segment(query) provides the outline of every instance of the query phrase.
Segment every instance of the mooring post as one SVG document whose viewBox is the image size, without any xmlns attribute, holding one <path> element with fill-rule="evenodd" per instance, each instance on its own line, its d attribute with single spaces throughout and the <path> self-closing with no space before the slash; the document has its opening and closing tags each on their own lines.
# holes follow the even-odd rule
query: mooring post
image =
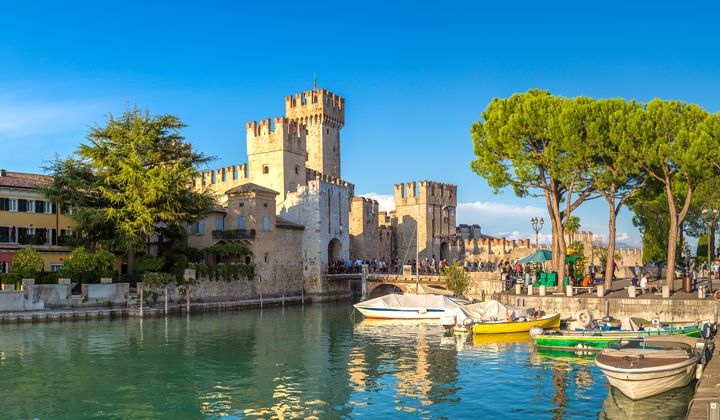
<svg viewBox="0 0 720 420">
<path fill-rule="evenodd" d="M 369 267 L 367 264 L 363 264 L 362 266 L 362 270 L 361 295 L 362 293 L 361 300 L 364 300 L 363 301 L 367 299 L 368 291 L 368 283 L 367 285 L 368 277 Z"/>
</svg>

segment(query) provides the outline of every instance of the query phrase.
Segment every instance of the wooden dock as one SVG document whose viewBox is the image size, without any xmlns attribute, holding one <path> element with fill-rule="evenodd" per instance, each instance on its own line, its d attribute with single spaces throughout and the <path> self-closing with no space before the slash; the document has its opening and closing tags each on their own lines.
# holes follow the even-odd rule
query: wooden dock
<svg viewBox="0 0 720 420">
<path fill-rule="evenodd" d="M 691 403 L 689 412 L 686 418 L 694 420 L 720 420 L 720 349 L 715 347 L 712 357 L 706 366 L 701 380 L 697 383 L 695 396 Z"/>
</svg>

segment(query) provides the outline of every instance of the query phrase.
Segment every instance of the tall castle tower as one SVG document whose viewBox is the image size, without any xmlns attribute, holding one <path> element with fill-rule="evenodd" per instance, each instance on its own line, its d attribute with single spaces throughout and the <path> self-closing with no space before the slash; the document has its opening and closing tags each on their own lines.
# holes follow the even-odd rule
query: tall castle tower
<svg viewBox="0 0 720 420">
<path fill-rule="evenodd" d="M 289 193 L 297 191 L 297 186 L 306 184 L 306 172 L 305 168 L 306 154 L 306 138 L 304 128 L 297 122 L 291 121 L 284 117 L 246 123 L 246 128 L 248 163 L 251 181 L 257 184 L 274 190 L 279 193 L 278 200 L 283 201 Z"/>
<path fill-rule="evenodd" d="M 336 178 L 341 178 L 340 163 L 340 131 L 344 125 L 345 99 L 325 89 L 318 89 L 299 93 L 285 98 L 287 120 L 302 123 L 307 129 L 307 161 L 306 166 L 311 169 Z"/>
</svg>

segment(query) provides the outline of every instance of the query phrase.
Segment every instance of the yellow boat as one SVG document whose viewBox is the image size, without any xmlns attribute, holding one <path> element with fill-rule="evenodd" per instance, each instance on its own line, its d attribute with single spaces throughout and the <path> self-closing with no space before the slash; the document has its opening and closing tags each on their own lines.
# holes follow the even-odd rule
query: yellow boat
<svg viewBox="0 0 720 420">
<path fill-rule="evenodd" d="M 528 332 L 532 326 L 537 326 L 543 328 L 559 328 L 560 324 L 560 313 L 549 315 L 537 319 L 526 321 L 517 321 L 513 322 L 503 321 L 492 321 L 473 324 L 473 334 L 492 334 L 505 333 Z"/>
</svg>

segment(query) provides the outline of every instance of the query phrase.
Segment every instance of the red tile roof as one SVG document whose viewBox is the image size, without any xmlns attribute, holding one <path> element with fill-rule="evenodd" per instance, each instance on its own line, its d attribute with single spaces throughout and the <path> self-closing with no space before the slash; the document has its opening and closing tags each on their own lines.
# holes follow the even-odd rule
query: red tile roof
<svg viewBox="0 0 720 420">
<path fill-rule="evenodd" d="M 39 189 L 47 186 L 52 182 L 52 177 L 45 175 L 15 172 L 0 170 L 0 187 L 4 187 L 28 189 Z"/>
</svg>

